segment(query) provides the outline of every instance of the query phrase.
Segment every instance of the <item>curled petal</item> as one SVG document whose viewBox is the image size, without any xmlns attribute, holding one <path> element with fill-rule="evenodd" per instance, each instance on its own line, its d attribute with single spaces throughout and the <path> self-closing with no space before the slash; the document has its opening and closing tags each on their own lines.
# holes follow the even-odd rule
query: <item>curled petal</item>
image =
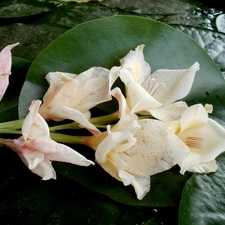
<svg viewBox="0 0 225 225">
<path fill-rule="evenodd" d="M 201 156 L 201 163 L 212 161 L 214 159 L 225 150 L 225 129 L 215 121 L 211 119 L 208 119 L 208 121 L 206 125 L 200 128 L 197 128 L 189 129 L 179 135 L 180 139 L 187 143 L 192 152 L 193 152 Z M 188 143 L 188 136 L 190 140 L 190 138 L 195 137 L 194 142 L 192 142 Z"/>
<path fill-rule="evenodd" d="M 195 128 L 202 127 L 207 123 L 208 119 L 208 114 L 204 107 L 200 104 L 195 104 L 197 105 L 193 105 L 186 109 L 181 117 L 180 121 L 181 131 L 179 132 L 182 132 L 186 130 L 186 129 L 190 129 Z"/>
<path fill-rule="evenodd" d="M 133 123 L 133 121 L 137 120 L 138 119 L 137 115 L 132 112 L 128 106 L 125 98 L 120 89 L 116 87 L 111 92 L 112 96 L 113 96 L 117 99 L 119 106 L 119 117 L 120 119 L 117 124 L 114 125 L 112 129 L 114 131 L 128 129 L 130 130 L 132 126 L 134 128 L 134 132 L 133 130 L 134 133 L 139 126 L 139 125 Z"/>
<path fill-rule="evenodd" d="M 24 121 L 22 128 L 22 132 L 24 140 L 25 141 L 28 139 L 33 139 L 34 137 L 43 136 L 50 136 L 49 134 L 49 130 L 48 126 L 46 122 L 38 113 L 39 108 L 41 104 L 41 101 L 39 100 L 33 100 L 31 104 L 29 110 L 29 112 Z"/>
<path fill-rule="evenodd" d="M 34 168 L 30 169 L 33 173 L 43 178 L 41 179 L 43 180 L 56 179 L 56 173 L 50 161 L 42 161 Z"/>
<path fill-rule="evenodd" d="M 125 132 L 114 132 L 110 134 L 98 145 L 95 155 L 96 160 L 100 163 L 105 163 L 107 159 L 107 156 L 110 151 L 113 151 L 114 148 L 116 148 L 116 151 L 122 151 L 134 145 L 136 141 L 129 133 Z"/>
</svg>

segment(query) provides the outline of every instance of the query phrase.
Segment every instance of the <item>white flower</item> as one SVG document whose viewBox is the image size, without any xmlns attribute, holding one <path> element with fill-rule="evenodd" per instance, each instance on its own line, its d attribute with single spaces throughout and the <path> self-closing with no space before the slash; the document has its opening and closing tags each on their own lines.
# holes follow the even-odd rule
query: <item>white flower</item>
<svg viewBox="0 0 225 225">
<path fill-rule="evenodd" d="M 30 110 L 24 121 L 22 129 L 22 135 L 20 138 L 12 140 L 10 139 L 5 139 L 4 144 L 9 147 L 17 153 L 28 168 L 34 173 L 40 176 L 43 180 L 47 180 L 52 178 L 56 180 L 56 174 L 51 162 L 51 161 L 55 161 L 71 163 L 77 165 L 84 166 L 88 166 L 94 163 L 83 156 L 77 152 L 65 145 L 53 141 L 50 137 L 48 125 L 38 112 L 41 101 L 37 100 L 32 102 L 29 110 Z"/>
<path fill-rule="evenodd" d="M 204 173 L 214 172 L 217 170 L 217 166 L 215 158 L 225 150 L 225 130 L 222 126 L 212 119 L 208 118 L 208 112 L 212 112 L 212 106 L 206 105 L 205 109 L 202 104 L 198 104 L 191 106 L 186 110 L 185 110 L 180 119 L 181 120 L 173 121 L 167 123 L 170 129 L 188 146 L 190 150 L 190 154 L 183 160 L 179 164 L 181 168 L 181 172 L 183 175 L 186 171 Z"/>
<path fill-rule="evenodd" d="M 100 131 L 92 124 L 89 122 L 90 116 L 90 109 L 98 104 L 111 100 L 111 96 L 110 91 L 112 85 L 116 79 L 118 75 L 118 71 L 117 67 L 113 67 L 110 71 L 107 69 L 99 67 L 93 67 L 88 70 L 78 75 L 66 73 L 57 72 L 53 73 L 49 73 L 46 78 L 50 85 L 48 90 L 43 98 L 43 103 L 40 108 L 40 114 L 47 120 L 52 120 L 59 121 L 67 119 L 70 119 L 80 124 L 81 126 L 86 128 L 95 135 L 99 135 Z"/>
<path fill-rule="evenodd" d="M 115 88 L 112 93 L 118 100 L 120 108 L 120 119 L 117 124 L 112 126 L 108 125 L 106 132 L 103 132 L 101 136 L 89 138 L 88 143 L 89 146 L 96 150 L 95 156 L 98 164 L 112 176 L 118 180 L 123 182 L 124 185 L 132 185 L 134 188 L 138 199 L 142 199 L 150 189 L 150 176 L 157 173 L 167 170 L 185 158 L 189 153 L 188 147 L 175 135 L 170 131 L 165 123 L 157 120 L 149 119 L 138 120 L 137 116 L 130 111 L 126 104 L 126 100 L 119 89 Z"/>
<path fill-rule="evenodd" d="M 199 65 L 196 61 L 189 69 L 176 70 L 160 69 L 151 74 L 151 69 L 149 65 L 144 58 L 143 51 L 144 45 L 138 45 L 134 52 L 131 50 L 125 57 L 120 60 L 121 64 L 120 77 L 126 86 L 126 96 L 128 105 L 134 113 L 145 114 L 150 114 L 157 118 L 161 120 L 166 121 L 177 118 L 177 116 L 181 116 L 177 113 L 177 109 L 184 111 L 187 107 L 186 103 L 182 102 L 174 102 L 185 97 L 190 92 L 194 79 L 196 73 L 199 69 Z"/>
</svg>

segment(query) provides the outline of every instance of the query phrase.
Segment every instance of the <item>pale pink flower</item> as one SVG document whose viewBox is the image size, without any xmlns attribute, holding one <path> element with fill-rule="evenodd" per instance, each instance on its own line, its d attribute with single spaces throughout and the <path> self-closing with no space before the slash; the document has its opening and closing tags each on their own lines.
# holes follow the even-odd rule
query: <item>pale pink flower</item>
<svg viewBox="0 0 225 225">
<path fill-rule="evenodd" d="M 71 163 L 77 165 L 84 166 L 88 166 L 94 163 L 83 156 L 71 148 L 65 145 L 56 142 L 51 139 L 48 126 L 44 119 L 40 115 L 38 112 L 41 102 L 42 101 L 37 100 L 32 102 L 29 110 L 30 110 L 24 121 L 22 129 L 22 136 L 17 139 L 12 140 L 10 139 L 5 139 L 4 144 L 9 147 L 17 153 L 28 168 L 34 173 L 40 176 L 43 180 L 47 180 L 52 178 L 56 180 L 56 174 L 51 162 L 51 161 L 55 161 Z"/>
<path fill-rule="evenodd" d="M 80 126 L 85 128 L 89 130 L 92 134 L 97 135 L 101 133 L 94 125 L 89 122 L 91 116 L 90 109 L 99 104 L 108 101 L 112 99 L 110 92 L 111 87 L 114 82 L 118 76 L 118 68 L 114 67 L 110 70 L 100 67 L 93 67 L 78 75 L 66 73 L 56 72 L 52 72 L 47 74 L 46 78 L 50 85 L 48 90 L 43 98 L 43 104 L 41 105 L 39 113 L 43 116 L 44 119 L 49 120 L 61 121 L 67 119 L 72 120 L 80 124 Z"/>
<path fill-rule="evenodd" d="M 8 86 L 9 82 L 9 76 L 11 73 L 12 58 L 11 53 L 11 49 L 19 44 L 20 43 L 14 43 L 16 44 L 9 45 L 2 49 L 2 51 L 0 53 L 0 101 L 4 95 L 5 92 Z"/>
</svg>

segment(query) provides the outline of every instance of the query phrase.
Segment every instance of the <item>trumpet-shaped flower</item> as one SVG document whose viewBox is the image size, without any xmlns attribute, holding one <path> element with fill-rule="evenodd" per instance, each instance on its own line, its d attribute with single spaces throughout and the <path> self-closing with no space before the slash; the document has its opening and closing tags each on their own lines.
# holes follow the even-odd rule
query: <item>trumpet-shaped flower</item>
<svg viewBox="0 0 225 225">
<path fill-rule="evenodd" d="M 152 175 L 169 169 L 186 157 L 189 153 L 188 147 L 182 143 L 177 136 L 170 131 L 165 123 L 157 120 L 149 119 L 138 120 L 135 114 L 133 114 L 127 106 L 126 101 L 120 90 L 116 88 L 111 92 L 118 99 L 120 110 L 120 120 L 113 126 L 108 125 L 106 132 L 103 132 L 101 136 L 91 138 L 87 144 L 91 147 L 96 150 L 95 157 L 98 164 L 113 177 L 120 181 L 122 181 L 124 185 L 132 185 L 134 188 L 138 199 L 142 199 L 150 189 L 150 176 Z"/>
<path fill-rule="evenodd" d="M 90 109 L 98 104 L 111 100 L 111 96 L 110 91 L 112 85 L 118 76 L 118 67 L 113 67 L 110 71 L 107 69 L 99 67 L 93 67 L 88 70 L 78 75 L 71 74 L 58 72 L 52 73 L 52 72 L 47 74 L 46 78 L 50 85 L 48 90 L 43 98 L 43 104 L 41 105 L 39 113 L 43 116 L 44 119 L 49 120 L 61 121 L 66 119 L 70 119 L 80 124 L 81 126 L 86 128 L 95 135 L 101 134 L 100 132 L 94 125 L 89 122 L 90 116 Z"/>
<path fill-rule="evenodd" d="M 144 45 L 138 45 L 134 52 L 131 50 L 125 57 L 120 60 L 121 64 L 120 77 L 126 86 L 126 93 L 128 105 L 134 113 L 145 114 L 150 114 L 159 119 L 166 121 L 177 118 L 181 115 L 177 112 L 183 112 L 187 107 L 186 103 L 182 102 L 174 102 L 185 97 L 190 92 L 194 79 L 196 73 L 199 69 L 199 65 L 196 61 L 189 69 L 176 70 L 160 69 L 151 74 L 151 69 L 149 65 L 144 58 L 143 51 Z"/>
<path fill-rule="evenodd" d="M 2 51 L 0 53 L 0 100 L 1 100 L 8 86 L 9 82 L 9 76 L 11 73 L 11 66 L 12 62 L 11 49 L 19 44 L 20 43 L 17 43 L 9 45 L 2 49 Z"/>
<path fill-rule="evenodd" d="M 77 165 L 84 166 L 88 166 L 94 163 L 83 156 L 77 152 L 65 145 L 53 141 L 50 137 L 48 125 L 38 112 L 41 101 L 37 100 L 32 102 L 29 110 L 30 110 L 24 121 L 22 128 L 22 136 L 17 139 L 12 140 L 10 139 L 5 139 L 4 144 L 9 147 L 17 153 L 28 168 L 34 173 L 38 175 L 44 179 L 42 180 L 47 180 L 52 178 L 56 180 L 56 174 L 51 162 L 51 161 L 55 161 L 71 163 Z"/>
<path fill-rule="evenodd" d="M 183 160 L 178 164 L 181 168 L 180 172 L 183 174 L 187 171 L 203 173 L 214 172 L 217 170 L 217 165 L 215 159 L 217 156 L 225 150 L 225 130 L 222 126 L 212 119 L 208 118 L 208 112 L 212 112 L 212 106 L 208 105 L 205 108 L 202 104 L 197 104 L 192 106 L 185 110 L 180 119 L 175 121 L 171 121 L 167 123 L 170 129 L 188 146 L 190 150 L 190 154 Z"/>
</svg>

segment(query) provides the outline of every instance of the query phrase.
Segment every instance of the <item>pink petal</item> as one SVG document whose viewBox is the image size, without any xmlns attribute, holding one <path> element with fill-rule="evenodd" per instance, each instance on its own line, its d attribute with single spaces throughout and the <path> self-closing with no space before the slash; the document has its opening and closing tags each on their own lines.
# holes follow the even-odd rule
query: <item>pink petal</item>
<svg viewBox="0 0 225 225">
<path fill-rule="evenodd" d="M 9 75 L 8 73 L 10 73 L 12 60 L 11 56 L 11 52 L 10 50 L 14 47 L 18 45 L 20 43 L 14 43 L 16 44 L 9 45 L 2 49 L 2 51 L 0 53 L 0 69 L 1 73 L 0 75 L 2 75 L 2 73 L 5 73 Z"/>
</svg>

